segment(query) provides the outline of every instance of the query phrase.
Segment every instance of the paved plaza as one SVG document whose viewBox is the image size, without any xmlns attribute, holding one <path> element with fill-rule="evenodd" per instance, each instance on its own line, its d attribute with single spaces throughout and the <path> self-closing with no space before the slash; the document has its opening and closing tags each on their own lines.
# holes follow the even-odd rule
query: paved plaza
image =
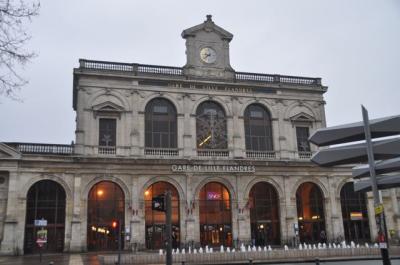
<svg viewBox="0 0 400 265">
<path fill-rule="evenodd" d="M 97 257 L 97 254 L 78 254 L 46 255 L 42 256 L 42 262 L 40 262 L 40 258 L 38 255 L 14 256 L 0 256 L 0 264 L 3 265 L 41 265 L 39 264 L 48 265 L 51 261 L 55 265 L 101 265 Z M 352 260 L 342 261 L 332 259 L 328 261 L 320 261 L 320 265 L 333 265 L 337 264 L 344 265 L 380 265 L 383 263 L 379 260 Z M 253 264 L 260 264 L 258 265 L 267 264 L 272 265 L 270 264 L 292 265 L 296 264 L 307 265 L 315 265 L 315 262 L 310 262 L 274 263 L 270 262 L 264 263 L 259 263 L 255 261 Z M 399 257 L 395 257 L 397 258 L 392 258 L 392 265 L 400 265 L 400 261 Z"/>
</svg>

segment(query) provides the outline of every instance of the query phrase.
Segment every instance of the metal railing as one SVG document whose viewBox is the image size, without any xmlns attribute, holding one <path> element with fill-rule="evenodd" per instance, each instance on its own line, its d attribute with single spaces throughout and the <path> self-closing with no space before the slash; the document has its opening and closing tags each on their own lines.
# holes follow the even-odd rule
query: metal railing
<svg viewBox="0 0 400 265">
<path fill-rule="evenodd" d="M 258 151 L 246 150 L 246 157 L 249 158 L 266 159 L 276 159 L 277 157 L 277 152 L 275 151 Z"/>
<path fill-rule="evenodd" d="M 146 156 L 152 156 L 165 157 L 169 157 L 178 156 L 179 154 L 179 153 L 178 149 L 174 148 L 145 148 L 145 152 L 144 152 Z"/>
<path fill-rule="evenodd" d="M 73 154 L 74 149 L 73 145 L 48 144 L 34 143 L 19 143 L 11 142 L 13 143 L 8 142 L 10 143 L 4 143 L 14 148 L 20 152 L 22 153 L 31 154 L 47 154 L 52 155 L 50 154 L 63 155 L 69 155 Z"/>
<path fill-rule="evenodd" d="M 135 74 L 141 73 L 146 74 L 155 74 L 175 76 L 182 76 L 184 75 L 182 67 L 178 67 L 154 65 L 127 63 L 113 62 L 92 60 L 80 59 L 80 69 L 88 69 L 109 71 L 132 72 Z M 283 83 L 303 85 L 321 85 L 321 78 L 315 78 L 295 76 L 279 75 L 255 73 L 243 72 L 235 72 L 235 77 L 236 81 L 248 81 L 273 83 L 274 82 L 279 83 Z"/>
</svg>

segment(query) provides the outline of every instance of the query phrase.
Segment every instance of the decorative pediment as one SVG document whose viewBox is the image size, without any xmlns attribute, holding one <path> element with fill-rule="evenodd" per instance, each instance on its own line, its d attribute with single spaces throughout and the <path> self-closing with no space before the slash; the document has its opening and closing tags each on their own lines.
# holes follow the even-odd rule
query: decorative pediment
<svg viewBox="0 0 400 265">
<path fill-rule="evenodd" d="M 289 118 L 291 120 L 289 121 L 296 122 L 308 122 L 310 123 L 315 121 L 315 118 L 308 114 L 303 112 L 299 113 Z"/>
<path fill-rule="evenodd" d="M 4 143 L 0 143 L 0 159 L 20 159 L 21 157 L 21 153 L 15 149 L 8 145 Z"/>
<path fill-rule="evenodd" d="M 182 32 L 182 38 L 186 38 L 190 36 L 195 36 L 197 32 L 202 31 L 210 32 L 214 32 L 221 36 L 222 39 L 227 39 L 225 40 L 231 41 L 233 37 L 233 34 L 216 25 L 212 20 L 212 16 L 211 15 L 207 15 L 207 19 L 204 23 L 191 27 L 187 29 Z"/>
<path fill-rule="evenodd" d="M 124 112 L 124 108 L 110 101 L 108 101 L 92 106 L 92 110 L 95 118 L 100 115 L 103 116 L 116 116 L 120 117 L 122 112 Z"/>
</svg>

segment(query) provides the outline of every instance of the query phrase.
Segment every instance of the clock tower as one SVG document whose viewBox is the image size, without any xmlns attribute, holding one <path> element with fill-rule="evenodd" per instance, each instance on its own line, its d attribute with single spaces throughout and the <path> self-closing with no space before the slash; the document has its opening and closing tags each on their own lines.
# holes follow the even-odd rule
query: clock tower
<svg viewBox="0 0 400 265">
<path fill-rule="evenodd" d="M 186 52 L 187 60 L 186 64 L 183 68 L 185 75 L 196 78 L 211 78 L 225 80 L 233 80 L 234 76 L 234 71 L 230 65 L 229 54 L 229 43 L 232 39 L 233 35 L 215 24 L 212 20 L 212 16 L 207 14 L 207 19 L 203 23 L 185 30 L 182 32 L 182 36 L 186 41 Z"/>
</svg>

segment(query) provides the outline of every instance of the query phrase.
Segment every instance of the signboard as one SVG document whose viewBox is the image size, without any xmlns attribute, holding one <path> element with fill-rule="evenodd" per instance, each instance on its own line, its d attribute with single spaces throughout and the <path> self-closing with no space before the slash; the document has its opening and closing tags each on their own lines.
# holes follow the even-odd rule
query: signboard
<svg viewBox="0 0 400 265">
<path fill-rule="evenodd" d="M 207 200 L 221 200 L 221 193 L 217 192 L 207 192 Z"/>
<path fill-rule="evenodd" d="M 378 215 L 382 213 L 384 209 L 383 205 L 381 204 L 376 206 L 375 205 L 374 211 L 375 209 L 375 215 Z"/>
<path fill-rule="evenodd" d="M 46 229 L 42 229 L 37 231 L 37 238 L 36 243 L 40 246 L 38 247 L 42 247 L 46 242 L 47 244 L 47 231 Z"/>
<path fill-rule="evenodd" d="M 47 226 L 47 220 L 43 219 L 38 219 L 34 220 L 34 226 L 40 227 L 44 227 Z"/>
<path fill-rule="evenodd" d="M 152 198 L 152 210 L 158 211 L 162 211 L 165 212 L 165 205 L 164 196 L 162 195 L 155 197 Z"/>
<path fill-rule="evenodd" d="M 255 172 L 255 166 L 251 165 L 197 165 L 199 164 L 191 165 L 187 164 L 183 164 L 181 165 L 172 165 L 171 168 L 172 172 L 224 172 L 251 173 Z"/>
<path fill-rule="evenodd" d="M 350 218 L 352 221 L 361 220 L 363 219 L 363 215 L 362 212 L 351 212 L 350 214 Z"/>
</svg>

